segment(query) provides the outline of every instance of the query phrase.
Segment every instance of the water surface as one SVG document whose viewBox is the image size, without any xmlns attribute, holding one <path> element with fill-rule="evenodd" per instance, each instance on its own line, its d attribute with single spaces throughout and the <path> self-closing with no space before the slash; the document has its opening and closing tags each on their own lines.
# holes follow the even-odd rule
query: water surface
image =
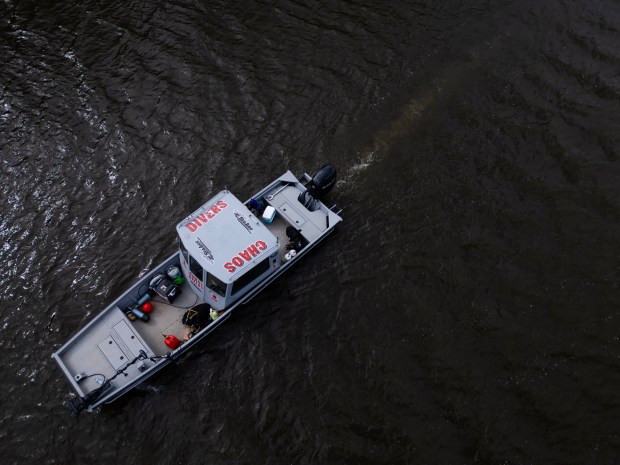
<svg viewBox="0 0 620 465">
<path fill-rule="evenodd" d="M 0 163 L 2 262 L 0 315 L 3 329 L 1 450 L 4 464 L 85 463 L 394 464 L 550 464 L 617 463 L 619 455 L 620 382 L 619 199 L 620 5 L 613 1 L 396 1 L 385 5 L 361 1 L 69 2 L 5 0 L 0 7 Z M 49 356 L 145 271 L 175 251 L 174 224 L 225 186 L 244 199 L 289 168 L 298 175 L 315 170 L 327 161 L 339 167 L 340 180 L 329 200 L 342 206 L 345 221 L 334 236 L 243 309 L 187 357 L 114 404 L 75 420 L 63 407 L 71 388 Z"/>
</svg>

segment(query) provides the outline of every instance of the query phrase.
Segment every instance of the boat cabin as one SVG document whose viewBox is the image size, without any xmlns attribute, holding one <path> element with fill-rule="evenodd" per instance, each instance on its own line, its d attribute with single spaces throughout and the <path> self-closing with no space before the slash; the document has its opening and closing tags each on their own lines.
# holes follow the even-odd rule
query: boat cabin
<svg viewBox="0 0 620 465">
<path fill-rule="evenodd" d="M 239 300 L 251 290 L 260 281 L 280 267 L 279 250 L 279 240 L 260 219 L 229 191 L 224 190 L 208 201 L 178 224 L 176 228 L 180 245 L 180 265 L 184 277 L 201 300 L 217 310 L 223 310 Z"/>
</svg>

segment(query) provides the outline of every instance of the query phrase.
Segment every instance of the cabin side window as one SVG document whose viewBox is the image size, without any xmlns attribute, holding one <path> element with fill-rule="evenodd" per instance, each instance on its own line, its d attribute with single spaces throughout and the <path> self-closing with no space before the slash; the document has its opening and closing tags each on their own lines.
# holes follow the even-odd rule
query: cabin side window
<svg viewBox="0 0 620 465">
<path fill-rule="evenodd" d="M 215 292 L 221 296 L 224 297 L 226 293 L 226 284 L 210 273 L 207 272 L 207 280 L 206 284 L 209 289 Z"/>
<path fill-rule="evenodd" d="M 233 283 L 232 292 L 233 295 L 238 292 L 264 273 L 269 270 L 270 266 L 269 258 L 266 258 L 239 278 Z"/>
<path fill-rule="evenodd" d="M 190 255 L 189 258 L 189 265 L 191 273 L 195 276 L 201 281 L 203 280 L 203 269 L 201 265 Z"/>
</svg>

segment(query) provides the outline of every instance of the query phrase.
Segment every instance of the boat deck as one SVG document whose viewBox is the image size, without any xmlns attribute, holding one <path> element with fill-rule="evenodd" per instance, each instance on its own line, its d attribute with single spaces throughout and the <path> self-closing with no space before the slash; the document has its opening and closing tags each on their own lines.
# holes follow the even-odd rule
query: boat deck
<svg viewBox="0 0 620 465">
<path fill-rule="evenodd" d="M 276 218 L 280 217 L 283 224 L 291 225 L 298 229 L 307 242 L 311 243 L 318 239 L 328 228 L 330 215 L 334 217 L 332 221 L 335 223 L 337 216 L 327 208 L 323 206 L 316 211 L 310 211 L 303 207 L 297 199 L 301 191 L 295 186 L 287 186 L 283 188 L 276 188 L 273 194 L 266 193 L 264 197 L 268 204 L 275 208 L 277 213 Z M 289 242 L 284 233 L 285 243 Z"/>
<path fill-rule="evenodd" d="M 279 256 L 282 257 L 287 253 L 286 245 L 290 242 L 286 234 L 286 229 L 289 225 L 280 215 L 276 214 L 271 224 L 265 224 L 269 230 L 272 234 L 278 238 L 279 244 Z"/>
<path fill-rule="evenodd" d="M 77 384 L 83 395 L 97 388 L 104 378 L 108 379 L 115 375 L 118 369 L 122 369 L 143 351 L 150 357 L 154 355 L 163 356 L 171 350 L 165 345 L 163 334 L 174 335 L 182 340 L 185 326 L 182 322 L 182 316 L 188 308 L 201 303 L 195 293 L 190 290 L 188 283 L 180 285 L 181 292 L 171 305 L 158 296 L 151 300 L 154 308 L 147 323 L 139 319 L 131 322 L 116 304 L 108 308 L 98 319 L 96 323 L 88 327 L 88 336 L 77 339 L 59 355 L 70 374 L 83 374 L 84 378 Z M 132 366 L 128 371 L 128 377 L 115 379 L 115 384 L 119 386 L 131 382 L 138 374 L 138 366 Z M 149 366 L 153 363 L 146 359 L 145 366 Z"/>
<path fill-rule="evenodd" d="M 180 286 L 181 292 L 171 305 L 158 296 L 151 300 L 154 310 L 149 314 L 150 318 L 149 322 L 144 322 L 139 319 L 130 323 L 134 328 L 146 342 L 155 355 L 165 355 L 170 349 L 165 345 L 163 334 L 176 336 L 179 340 L 183 340 L 183 333 L 185 326 L 181 321 L 183 315 L 187 309 L 195 305 L 202 303 L 196 294 L 192 291 L 187 283 L 184 283 Z"/>
<path fill-rule="evenodd" d="M 71 374 L 86 377 L 79 382 L 79 387 L 84 394 L 98 387 L 104 379 L 109 379 L 120 369 L 139 355 L 141 350 L 150 356 L 154 354 L 147 344 L 133 328 L 131 323 L 117 307 L 113 306 L 99 319 L 98 324 L 91 326 L 88 338 L 81 338 L 75 341 L 62 355 L 62 360 Z M 123 383 L 121 378 L 118 383 Z"/>
</svg>

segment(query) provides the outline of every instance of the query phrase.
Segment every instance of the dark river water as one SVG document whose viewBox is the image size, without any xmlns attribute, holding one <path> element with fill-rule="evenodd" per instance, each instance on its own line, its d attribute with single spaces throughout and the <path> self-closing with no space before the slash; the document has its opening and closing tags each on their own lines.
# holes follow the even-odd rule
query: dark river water
<svg viewBox="0 0 620 465">
<path fill-rule="evenodd" d="M 4 464 L 619 464 L 620 454 L 620 5 L 616 0 L 292 1 L 85 1 L 3 0 L 0 4 L 0 264 L 0 314 L 2 327 L 0 453 Z M 328 161 L 339 169 L 339 182 L 328 200 L 343 208 L 344 221 L 337 232 L 187 356 L 117 402 L 76 419 L 63 406 L 74 394 L 50 355 L 136 279 L 176 249 L 175 224 L 225 186 L 245 199 L 286 170 L 312 173 Z"/>
</svg>

